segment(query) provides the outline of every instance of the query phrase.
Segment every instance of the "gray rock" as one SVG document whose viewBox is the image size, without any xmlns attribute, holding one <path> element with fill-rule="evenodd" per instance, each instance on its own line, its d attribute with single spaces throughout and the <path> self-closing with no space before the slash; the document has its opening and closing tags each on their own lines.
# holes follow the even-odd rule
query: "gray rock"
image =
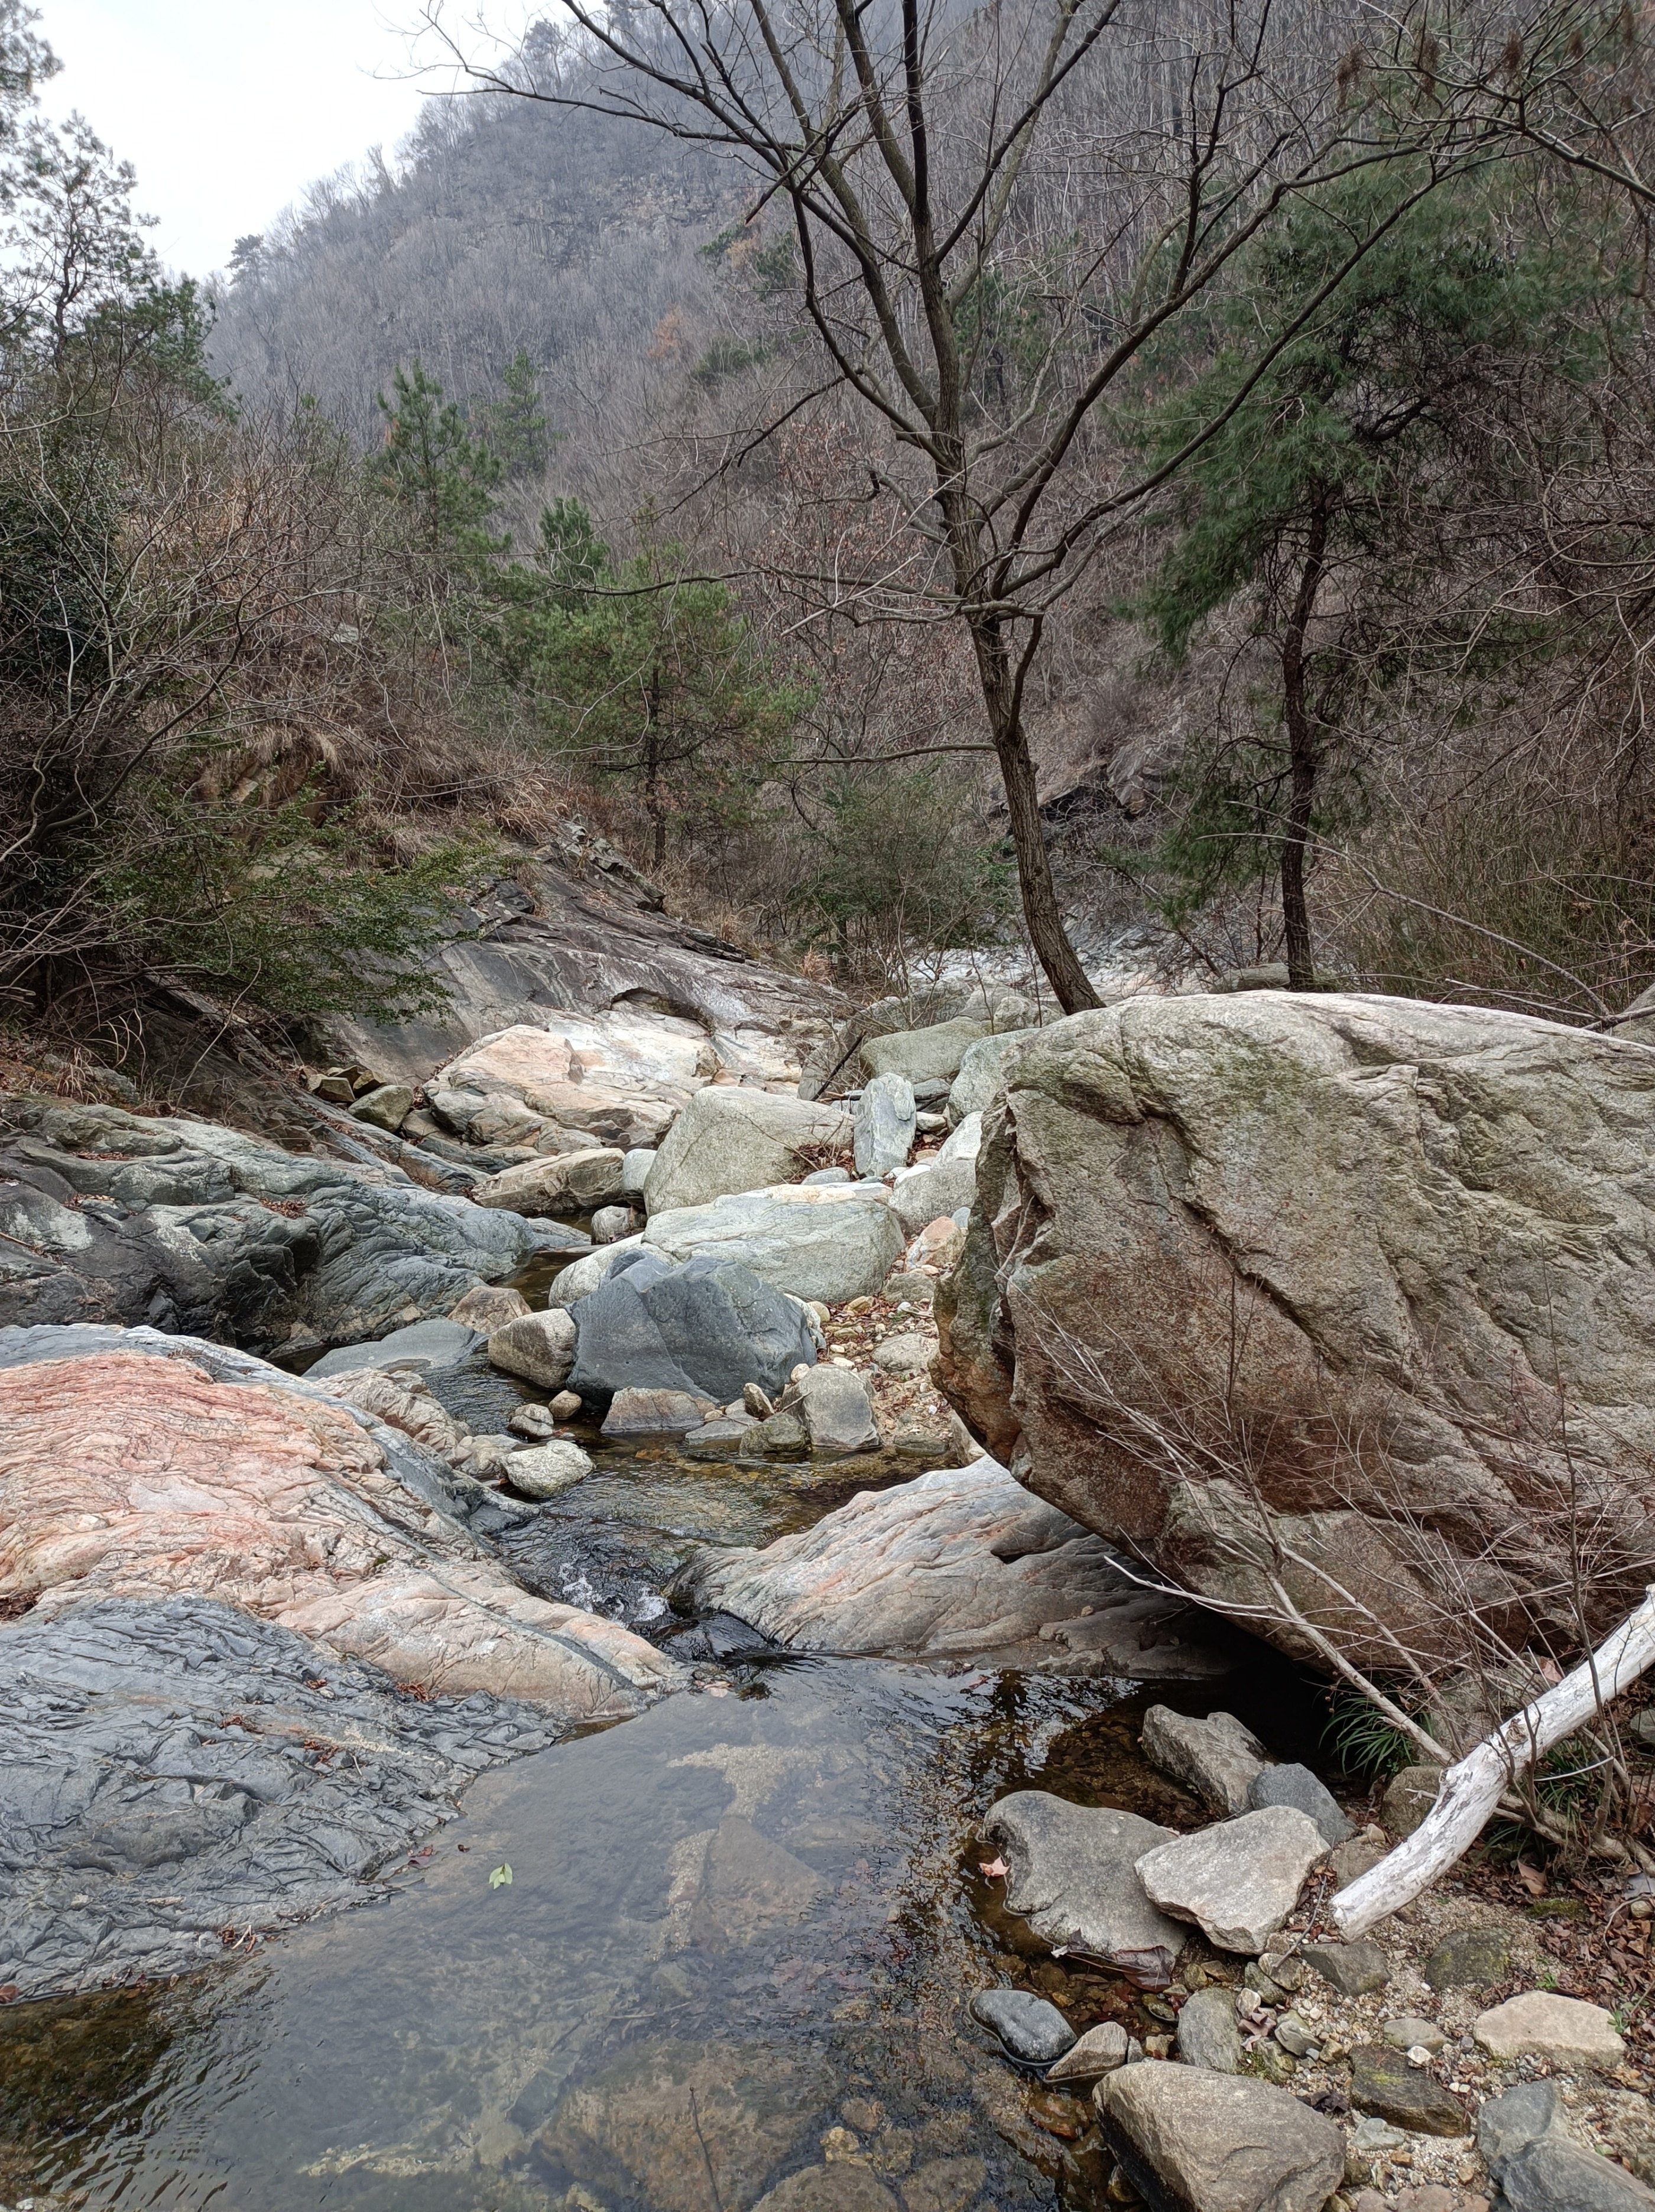
<svg viewBox="0 0 1655 2212">
<path fill-rule="evenodd" d="M 1348 1590 L 1352 1607 L 1323 1617 L 1323 1631 L 1379 1665 L 1370 1623 L 1422 1650 L 1480 1577 L 1552 1589 L 1553 1524 L 1535 1505 L 1583 1481 L 1610 1520 L 1641 1515 L 1655 1450 L 1655 1395 L 1625 1384 L 1646 1352 L 1639 1291 L 1655 1248 L 1655 1184 L 1626 1132 L 1655 1121 L 1655 1056 L 1648 1046 L 1500 1010 L 1332 993 L 1143 996 L 1059 1021 L 1017 1048 L 983 1154 L 966 1255 L 938 1300 L 944 1388 L 977 1435 L 1068 1514 L 1224 1607 L 1264 1606 L 1259 1632 L 1305 1657 L 1254 1570 L 1261 1508 L 1311 1587 Z M 1244 1498 L 1198 1453 L 1151 1496 L 1132 1424 L 1079 1417 L 1069 1372 L 1090 1354 L 1178 1433 L 1202 1436 L 1215 1405 L 1236 1433 L 1263 1438 Z M 1364 1510 L 1336 1452 L 1307 1472 L 1305 1423 L 1329 1434 L 1405 1437 L 1409 1481 L 1430 1499 L 1438 1560 L 1399 1533 L 1388 1504 Z M 1512 1364 L 1567 1374 L 1577 1419 L 1517 1468 L 1487 1407 L 1506 1392 Z M 1062 1363 L 1048 1349 L 1061 1330 L 1073 1348 Z M 1524 1132 L 1521 1143 L 1489 1143 L 1494 1129 Z"/>
<path fill-rule="evenodd" d="M 355 1137 L 339 1139 L 359 1159 L 295 1154 L 212 1122 L 131 1115 L 114 1108 L 36 1098 L 0 1097 L 0 1325 L 141 1324 L 256 1348 L 360 1343 L 414 1316 L 443 1316 L 469 1289 L 513 1273 L 546 1243 L 546 1232 L 512 1215 L 482 1212 L 464 1200 L 418 1187 L 399 1165 L 383 1164 Z M 374 1131 L 376 1142 L 405 1150 Z"/>
<path fill-rule="evenodd" d="M 1463 2106 L 1424 2068 L 1411 2067 L 1404 2053 L 1379 2045 L 1358 2045 L 1351 2051 L 1352 2075 L 1349 2094 L 1353 2107 L 1375 2115 L 1411 2132 L 1451 2137 L 1470 2134 L 1470 2124 Z"/>
<path fill-rule="evenodd" d="M 413 1105 L 413 1089 L 398 1083 L 380 1085 L 356 1099 L 349 1109 L 353 1118 L 364 1121 L 394 1134 L 400 1128 Z"/>
<path fill-rule="evenodd" d="M 862 1060 L 873 1078 L 888 1073 L 902 1075 L 911 1084 L 957 1076 L 965 1048 L 985 1034 L 984 1024 L 970 1018 L 958 1018 L 925 1029 L 897 1032 L 864 1039 L 861 1048 Z"/>
<path fill-rule="evenodd" d="M 1291 1808 L 1279 1807 L 1250 1813 L 1156 1847 L 1136 1863 L 1139 1877 L 1153 1902 L 1174 1918 L 1195 1921 L 1218 1948 L 1256 1955 L 1293 1911 L 1305 1876 L 1326 1850 L 1319 1832 L 1306 1815 Z"/>
<path fill-rule="evenodd" d="M 1323 1784 L 1308 1769 L 1298 1763 L 1267 1765 L 1250 1781 L 1246 1802 L 1251 1810 L 1272 1805 L 1293 1805 L 1312 1819 L 1329 1847 L 1345 1843 L 1354 1832 L 1351 1823 Z"/>
<path fill-rule="evenodd" d="M 1123 2027 L 1117 2021 L 1105 2021 L 1085 2032 L 1051 2068 L 1045 2077 L 1049 2084 L 1090 2084 L 1127 2063 L 1133 2041 Z"/>
<path fill-rule="evenodd" d="M 1176 2212 L 1320 2212 L 1344 2176 L 1344 2145 L 1338 2124 L 1279 2088 L 1198 2068 L 1146 2064 L 1125 2068 L 1110 2076 L 1093 2092 L 1104 2139 L 1136 2192 L 1150 2204 L 1174 2208 Z"/>
<path fill-rule="evenodd" d="M 1103 1546 L 1026 1491 L 993 1461 L 982 1458 L 855 1498 L 809 1528 L 761 1550 L 709 1547 L 693 1554 L 672 1586 L 674 1595 L 699 1611 L 727 1611 L 794 1648 L 932 1660 L 970 1657 L 1040 1672 L 1181 1679 L 1227 1669 L 1229 1656 L 1201 1641 L 1203 1624 L 1175 1602 L 1143 1592 L 1123 1577 Z M 759 1447 L 779 1455 L 803 1452 L 807 1440 L 799 1416 L 782 1410 L 763 1423 Z"/>
<path fill-rule="evenodd" d="M 1009 1988 L 997 1988 L 978 1993 L 971 2001 L 971 2015 L 993 2031 L 1012 2055 L 1030 2063 L 1044 2065 L 1062 2057 L 1076 2042 L 1076 2035 L 1056 2005 L 1031 1993 Z"/>
<path fill-rule="evenodd" d="M 741 1407 L 743 1411 L 760 1421 L 767 1420 L 776 1409 L 769 1395 L 758 1383 L 751 1382 L 745 1385 L 741 1395 Z"/>
<path fill-rule="evenodd" d="M 578 1348 L 568 1383 L 584 1397 L 599 1399 L 623 1389 L 678 1390 L 728 1403 L 751 1382 L 777 1394 L 794 1368 L 815 1360 L 814 1338 L 800 1307 L 739 1263 L 708 1255 L 672 1267 L 634 1251 L 573 1311 Z"/>
<path fill-rule="evenodd" d="M 660 1146 L 642 1193 L 648 1216 L 701 1206 L 726 1196 L 788 1182 L 797 1171 L 800 1149 L 824 1145 L 843 1150 L 851 1141 L 851 1119 L 840 1107 L 819 1105 L 753 1087 L 719 1085 L 700 1090 L 691 1097 Z"/>
<path fill-rule="evenodd" d="M 380 1671 L 210 1597 L 185 1596 L 94 1601 L 50 1620 L 27 1618 L 0 1630 L 6 1694 L 0 1721 L 0 1980 L 30 1999 L 186 1972 L 221 1954 L 220 1929 L 266 1931 L 379 1894 L 377 1878 L 453 1810 L 466 1784 L 485 1768 L 556 1741 L 561 1730 L 542 1711 L 479 1692 L 411 1698 Z M 256 1735 L 224 1722 L 240 1711 L 259 1716 Z"/>
<path fill-rule="evenodd" d="M 613 1243 L 634 1232 L 634 1217 L 630 1208 L 623 1204 L 599 1208 L 592 1217 L 592 1234 L 593 1244 L 601 1246 Z"/>
<path fill-rule="evenodd" d="M 611 1438 L 688 1434 L 703 1425 L 706 1416 L 705 1402 L 691 1394 L 666 1389 L 628 1389 L 617 1392 L 602 1425 L 602 1435 Z"/>
<path fill-rule="evenodd" d="M 343 1346 L 326 1354 L 307 1371 L 313 1381 L 324 1381 L 330 1376 L 365 1370 L 405 1366 L 429 1372 L 457 1366 L 485 1340 L 480 1331 L 447 1319 L 412 1324 L 393 1331 L 376 1341 Z"/>
<path fill-rule="evenodd" d="M 1415 1765 L 1401 1770 L 1387 1785 L 1381 1805 L 1379 1820 L 1392 1837 L 1400 1839 L 1414 1833 L 1433 1808 L 1440 1784 L 1442 1769 L 1432 1765 Z"/>
<path fill-rule="evenodd" d="M 687 1458 L 713 1462 L 729 1461 L 755 1454 L 761 1449 L 757 1433 L 764 1425 L 744 1413 L 708 1422 L 684 1437 L 682 1449 Z"/>
<path fill-rule="evenodd" d="M 1130 1972 L 1146 1987 L 1166 1984 L 1186 1939 L 1184 1929 L 1151 1905 L 1135 1872 L 1135 1860 L 1173 1832 L 1126 1811 L 1079 1807 L 1045 1792 L 1025 1790 L 1001 1799 L 991 1810 L 984 1831 L 1009 1867 L 1004 1900 L 1007 1910 L 1028 1919 L 1032 1932 L 1053 1948 L 1081 1954 Z"/>
<path fill-rule="evenodd" d="M 912 1087 L 904 1075 L 893 1073 L 876 1076 L 863 1091 L 853 1111 L 855 1164 L 859 1176 L 879 1178 L 905 1166 L 915 1140 L 916 1111 Z"/>
<path fill-rule="evenodd" d="M 1572 2070 L 1584 2067 L 1614 2068 L 1625 2058 L 1625 2045 L 1607 2008 L 1545 1990 L 1522 1992 L 1475 2017 L 1470 2029 L 1478 2045 L 1498 2062 L 1533 2054 Z"/>
<path fill-rule="evenodd" d="M 1201 1988 L 1191 1994 L 1179 2012 L 1177 2033 L 1177 2052 L 1183 2063 L 1231 2075 L 1241 2070 L 1243 2051 L 1232 1992 L 1226 1986 Z"/>
<path fill-rule="evenodd" d="M 801 1185 L 813 1187 L 843 1186 L 850 1183 L 854 1179 L 849 1170 L 841 1166 L 831 1166 L 812 1171 L 801 1178 Z"/>
<path fill-rule="evenodd" d="M 1146 1711 L 1141 1741 L 1145 1755 L 1159 1769 L 1190 1787 L 1217 1814 L 1240 1814 L 1249 1808 L 1249 1789 L 1264 1768 L 1264 1747 L 1233 1716 L 1219 1711 L 1202 1719 L 1185 1716 L 1158 1705 Z"/>
<path fill-rule="evenodd" d="M 555 1437 L 559 1425 L 558 1418 L 547 1405 L 525 1403 L 518 1407 L 508 1422 L 508 1429 L 512 1434 L 537 1443 L 549 1440 Z"/>
<path fill-rule="evenodd" d="M 982 1141 L 982 1117 L 975 1115 L 964 1121 L 946 1140 L 934 1162 L 898 1173 L 891 1186 L 891 1203 L 903 1224 L 904 1234 L 912 1238 L 933 1221 L 970 1208 L 975 1196 L 977 1168 Z"/>
<path fill-rule="evenodd" d="M 671 1257 L 647 1242 L 641 1235 L 635 1235 L 607 1247 L 599 1247 L 571 1261 L 553 1279 L 548 1290 L 549 1305 L 571 1309 L 607 1279 L 618 1267 L 624 1267 L 629 1255 L 642 1255 L 656 1261 L 663 1267 L 673 1264 Z"/>
<path fill-rule="evenodd" d="M 793 1410 L 782 1410 L 766 1417 L 760 1425 L 759 1449 L 771 1457 L 790 1458 L 808 1455 L 809 1438 L 801 1414 Z M 703 1556 L 711 1559 L 714 1555 L 710 1553 Z"/>
<path fill-rule="evenodd" d="M 826 1457 L 848 1455 L 879 1449 L 879 1437 L 867 1387 L 857 1376 L 847 1369 L 824 1364 L 812 1367 L 791 1389 L 797 1393 L 797 1408 L 805 1424 L 812 1455 Z"/>
<path fill-rule="evenodd" d="M 678 1261 L 706 1255 L 737 1260 L 776 1288 L 802 1299 L 837 1305 L 855 1297 L 877 1293 L 904 1252 L 903 1227 L 882 1189 L 855 1183 L 848 1186 L 785 1186 L 723 1198 L 710 1205 L 661 1212 L 650 1218 L 649 1243 Z"/>
<path fill-rule="evenodd" d="M 487 1335 L 531 1310 L 527 1300 L 515 1288 L 484 1285 L 468 1292 L 450 1311 L 447 1319 Z"/>
<path fill-rule="evenodd" d="M 1378 1943 L 1366 1940 L 1346 1943 L 1323 1943 L 1304 1946 L 1299 1954 L 1309 1966 L 1342 1995 L 1354 1998 L 1386 1987 L 1391 1976 L 1388 1955 Z"/>
<path fill-rule="evenodd" d="M 624 1153 L 617 1147 L 600 1146 L 526 1160 L 478 1183 L 471 1194 L 478 1206 L 508 1210 L 529 1218 L 576 1214 L 607 1206 L 621 1197 Z"/>
<path fill-rule="evenodd" d="M 547 1499 L 585 1480 L 592 1472 L 593 1464 L 588 1455 L 570 1439 L 554 1439 L 512 1452 L 504 1465 L 504 1479 L 516 1490 L 534 1499 Z"/>
<path fill-rule="evenodd" d="M 1319 2038 L 1297 2012 L 1289 2010 L 1280 2015 L 1274 2031 L 1276 2041 L 1293 2058 L 1304 2058 L 1319 2051 Z"/>
<path fill-rule="evenodd" d="M 1016 1028 L 981 1037 L 966 1046 L 949 1091 L 946 1111 L 949 1126 L 957 1127 L 970 1116 L 984 1113 L 1001 1088 L 1004 1066 L 1022 1042 L 1034 1033 L 1030 1029 Z"/>
<path fill-rule="evenodd" d="M 1496 2179 L 1510 2160 L 1550 2132 L 1564 2130 L 1565 2122 L 1558 2090 L 1553 2081 L 1543 2080 L 1521 2084 L 1482 2104 L 1476 2119 L 1476 2134 L 1478 2148 Z"/>
<path fill-rule="evenodd" d="M 1387 1856 L 1391 1845 L 1382 1832 L 1376 1829 L 1360 1833 L 1346 1843 L 1335 1847 L 1329 1855 L 1329 1868 L 1336 1891 L 1348 1887 Z"/>
<path fill-rule="evenodd" d="M 1445 2047 L 1446 2038 L 1442 2029 L 1433 2022 L 1417 2016 L 1404 2015 L 1384 2020 L 1381 2025 L 1381 2039 L 1390 2047 L 1405 2051 L 1423 2048 L 1434 2056 Z"/>
<path fill-rule="evenodd" d="M 575 1358 L 576 1331 L 574 1317 L 563 1308 L 555 1305 L 544 1311 L 520 1316 L 495 1332 L 488 1340 L 487 1350 L 490 1364 L 546 1390 L 558 1390 L 566 1384 Z"/>
<path fill-rule="evenodd" d="M 1512 1971 L 1512 1947 L 1510 1931 L 1501 1927 L 1472 1927 L 1454 1930 L 1442 1939 L 1425 1960 L 1421 1972 L 1430 1988 L 1440 1991 L 1460 1988 L 1477 1989 L 1498 1985 L 1507 1978 Z"/>
<path fill-rule="evenodd" d="M 1655 2203 L 1655 2192 L 1617 2164 L 1555 2133 L 1541 2138 L 1503 2166 L 1500 2173 L 1503 2212 L 1648 2212 Z"/>
<path fill-rule="evenodd" d="M 633 1147 L 624 1153 L 620 1189 L 624 1198 L 642 1200 L 646 1180 L 657 1156 L 655 1149 L 651 1147 Z"/>
</svg>

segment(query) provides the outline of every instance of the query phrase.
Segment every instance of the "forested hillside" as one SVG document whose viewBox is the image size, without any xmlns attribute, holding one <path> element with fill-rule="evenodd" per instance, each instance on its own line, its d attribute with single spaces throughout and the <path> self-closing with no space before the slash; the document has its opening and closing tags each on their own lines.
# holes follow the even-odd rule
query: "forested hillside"
<svg viewBox="0 0 1655 2212">
<path fill-rule="evenodd" d="M 160 270 L 131 218 L 132 181 L 95 143 L 47 149 L 32 114 L 26 17 L 9 9 L 14 261 L 5 352 L 9 849 L 0 956 L 14 1021 L 121 1060 L 155 1029 L 157 999 L 235 1005 L 284 1036 L 313 1013 L 417 1001 L 427 945 L 467 886 L 578 820 L 611 836 L 686 916 L 861 986 L 903 988 L 952 959 L 1019 963 L 1071 1011 L 1130 969 L 1197 983 L 1249 969 L 1609 1021 L 1655 977 L 1645 688 L 1655 416 L 1645 288 L 1644 27 L 1628 9 L 1467 9 L 1451 26 L 1296 3 L 1236 11 L 1183 0 L 1063 22 L 942 9 L 910 52 L 898 20 L 797 24 L 773 51 L 739 30 L 582 15 L 508 52 L 430 9 L 431 52 L 463 73 L 406 146 L 318 186 L 204 285 Z"/>
</svg>

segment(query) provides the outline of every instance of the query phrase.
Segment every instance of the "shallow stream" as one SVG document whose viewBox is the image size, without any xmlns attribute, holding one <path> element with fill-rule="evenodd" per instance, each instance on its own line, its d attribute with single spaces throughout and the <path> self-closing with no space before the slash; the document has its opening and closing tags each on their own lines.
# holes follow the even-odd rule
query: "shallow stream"
<svg viewBox="0 0 1655 2212">
<path fill-rule="evenodd" d="M 231 2212 L 745 2212 L 788 2172 L 848 2154 L 868 2163 L 905 2212 L 1103 2205 L 1108 2165 L 1081 2098 L 1054 2094 L 1013 2068 L 966 2009 L 975 1990 L 1008 1979 L 1054 1996 L 1077 2027 L 1113 2016 L 1142 2037 L 1161 2023 L 1125 1980 L 1050 1957 L 1001 1910 L 977 1830 L 995 1798 L 1027 1784 L 1194 1826 L 1202 1808 L 1144 1765 L 1135 1743 L 1145 1705 L 1229 1705 L 1290 1758 L 1308 1751 L 1309 1705 L 1275 1662 L 1225 1686 L 1134 1686 L 737 1652 L 642 1717 L 563 1743 L 477 1782 L 459 1820 L 433 1833 L 396 1876 L 396 1894 L 173 1984 L 0 2011 L 0 2206 Z M 691 1462 L 672 1450 L 597 1449 L 598 1470 L 502 1547 L 530 1586 L 619 1614 L 662 1641 L 684 1633 L 659 1593 L 695 1542 L 760 1543 L 812 1522 L 859 1489 L 912 1475 L 911 1462 L 749 1468 Z M 503 1426 L 515 1386 L 480 1368 L 429 1380 L 479 1432 Z"/>
</svg>

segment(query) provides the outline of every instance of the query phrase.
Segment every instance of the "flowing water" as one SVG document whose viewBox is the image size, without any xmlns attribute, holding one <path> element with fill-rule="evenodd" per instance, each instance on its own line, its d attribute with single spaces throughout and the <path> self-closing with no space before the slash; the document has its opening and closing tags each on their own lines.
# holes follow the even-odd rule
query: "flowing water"
<svg viewBox="0 0 1655 2212">
<path fill-rule="evenodd" d="M 1108 2165 L 1081 2099 L 1050 2093 L 1012 2067 L 966 2010 L 973 1990 L 1007 1979 L 1053 1996 L 1077 2027 L 1117 2017 L 1141 2037 L 1159 2022 L 1124 1980 L 1053 1959 L 999 1907 L 977 1830 L 996 1797 L 1030 1784 L 1191 1826 L 1201 1808 L 1145 1766 L 1135 1743 L 1145 1705 L 1228 1705 L 1265 1729 L 1282 1756 L 1303 1755 L 1304 1699 L 1275 1662 L 1214 1692 L 797 1657 L 684 1640 L 660 1586 L 697 1541 L 764 1543 L 912 1465 L 745 1468 L 691 1463 L 672 1451 L 597 1449 L 598 1470 L 503 1547 L 530 1585 L 616 1612 L 670 1645 L 733 1655 L 640 1718 L 569 1741 L 477 1782 L 463 1812 L 399 1874 L 394 1894 L 184 1981 L 0 2011 L 0 2205 L 234 2212 L 744 2212 L 789 2172 L 850 2154 L 867 2164 L 904 2212 L 1104 2205 Z M 478 1431 L 502 1425 L 513 1386 L 475 1369 L 431 1382 Z"/>
</svg>

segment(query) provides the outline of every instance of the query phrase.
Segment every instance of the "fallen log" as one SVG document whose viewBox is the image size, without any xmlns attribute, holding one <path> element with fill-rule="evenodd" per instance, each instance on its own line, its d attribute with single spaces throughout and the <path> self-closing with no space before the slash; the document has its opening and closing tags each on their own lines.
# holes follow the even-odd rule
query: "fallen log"
<svg viewBox="0 0 1655 2212">
<path fill-rule="evenodd" d="M 1413 1899 L 1469 1849 L 1516 1778 L 1553 1746 L 1597 1717 L 1603 1707 L 1655 1662 L 1655 1585 L 1651 1585 L 1643 1602 L 1591 1657 L 1512 1717 L 1444 1774 L 1437 1800 L 1421 1826 L 1376 1865 L 1335 1897 L 1329 1916 L 1343 1937 L 1354 1939 Z"/>
</svg>

